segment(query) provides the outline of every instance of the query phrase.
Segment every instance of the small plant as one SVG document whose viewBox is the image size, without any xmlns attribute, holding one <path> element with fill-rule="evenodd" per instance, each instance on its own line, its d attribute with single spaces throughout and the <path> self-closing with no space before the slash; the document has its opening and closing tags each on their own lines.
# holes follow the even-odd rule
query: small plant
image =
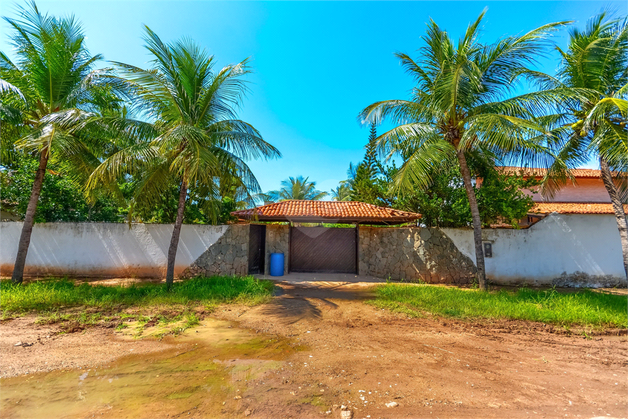
<svg viewBox="0 0 628 419">
<path fill-rule="evenodd" d="M 192 312 L 186 314 L 185 328 L 190 328 L 199 324 L 200 322 L 199 318 L 197 317 L 196 313 Z"/>
</svg>

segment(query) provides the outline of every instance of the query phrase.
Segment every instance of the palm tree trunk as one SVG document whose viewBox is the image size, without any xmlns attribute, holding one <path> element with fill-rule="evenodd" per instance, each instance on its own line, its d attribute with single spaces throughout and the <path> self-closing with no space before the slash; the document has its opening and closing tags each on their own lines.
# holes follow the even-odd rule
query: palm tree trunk
<svg viewBox="0 0 628 419">
<path fill-rule="evenodd" d="M 187 184 L 185 180 L 182 180 L 180 190 L 177 215 L 168 252 L 168 259 L 166 279 L 167 288 L 170 290 L 172 286 L 174 278 L 174 271 L 176 255 L 177 251 L 182 224 L 187 193 Z"/>
<path fill-rule="evenodd" d="M 25 263 L 30 243 L 36 209 L 44 179 L 49 156 L 49 149 L 46 148 L 41 151 L 39 165 L 35 177 L 30 198 L 25 216 L 20 238 L 18 246 L 18 250 L 11 280 L 15 283 L 21 283 L 23 278 Z"/>
<path fill-rule="evenodd" d="M 600 158 L 601 176 L 604 184 L 610 197 L 615 214 L 621 242 L 624 268 L 627 279 L 628 277 L 628 224 L 625 212 L 617 190 L 617 188 L 613 181 L 611 172 L 608 163 L 602 158 Z"/>
<path fill-rule="evenodd" d="M 480 216 L 477 201 L 471 180 L 471 176 L 463 150 L 457 150 L 456 152 L 470 206 L 472 216 L 474 235 L 474 239 L 476 258 L 477 276 L 481 289 L 488 290 L 488 285 L 485 274 L 485 263 L 482 245 L 481 219 Z"/>
</svg>

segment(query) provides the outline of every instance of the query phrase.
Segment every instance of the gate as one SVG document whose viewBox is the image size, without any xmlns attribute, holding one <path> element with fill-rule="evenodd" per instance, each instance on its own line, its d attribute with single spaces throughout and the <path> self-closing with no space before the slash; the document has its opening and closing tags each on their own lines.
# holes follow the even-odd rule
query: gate
<svg viewBox="0 0 628 419">
<path fill-rule="evenodd" d="M 297 227 L 290 227 L 290 272 L 346 273 L 357 273 L 357 228 Z"/>
<path fill-rule="evenodd" d="M 249 259 L 248 274 L 264 274 L 265 250 L 265 239 L 266 225 L 250 225 L 249 240 Z"/>
</svg>

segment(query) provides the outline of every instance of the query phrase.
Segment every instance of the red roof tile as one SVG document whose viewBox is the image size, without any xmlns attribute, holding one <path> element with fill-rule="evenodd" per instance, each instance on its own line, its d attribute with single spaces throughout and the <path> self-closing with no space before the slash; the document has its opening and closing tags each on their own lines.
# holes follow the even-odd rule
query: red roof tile
<svg viewBox="0 0 628 419">
<path fill-rule="evenodd" d="M 262 221 L 331 222 L 364 222 L 394 224 L 410 222 L 420 218 L 419 214 L 393 209 L 360 202 L 332 201 L 289 200 L 262 206 L 256 208 L 232 212 L 231 214 L 242 219 L 255 219 Z"/>
<path fill-rule="evenodd" d="M 548 202 L 546 203 L 536 203 L 534 207 L 529 211 L 532 213 L 538 213 L 545 214 L 555 212 L 565 214 L 615 214 L 611 203 L 584 203 L 562 202 Z M 628 205 L 624 205 L 624 210 L 628 213 Z"/>
<path fill-rule="evenodd" d="M 523 173 L 524 176 L 534 176 L 541 177 L 546 174 L 547 170 L 542 168 L 526 168 L 511 166 L 502 166 L 496 168 L 503 173 L 510 174 L 516 174 Z M 572 169 L 571 172 L 572 175 L 577 178 L 600 178 L 601 175 L 600 170 L 588 169 Z"/>
</svg>

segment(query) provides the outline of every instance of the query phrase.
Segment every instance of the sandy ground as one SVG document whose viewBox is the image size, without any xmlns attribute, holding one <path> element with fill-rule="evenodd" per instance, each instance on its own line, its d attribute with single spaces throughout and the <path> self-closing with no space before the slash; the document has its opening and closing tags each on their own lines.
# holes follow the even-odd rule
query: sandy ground
<svg viewBox="0 0 628 419">
<path fill-rule="evenodd" d="M 58 370 L 88 368 L 105 364 L 125 355 L 158 352 L 172 346 L 155 340 L 143 340 L 121 339 L 119 334 L 115 336 L 112 328 L 95 327 L 72 333 L 62 333 L 59 327 L 55 325 L 38 325 L 36 316 L 28 316 L 0 323 L 0 378 Z"/>
<path fill-rule="evenodd" d="M 626 336 L 567 336 L 563 330 L 536 323 L 508 321 L 483 323 L 427 319 L 413 319 L 366 305 L 362 300 L 370 295 L 367 285 L 320 283 L 315 288 L 303 284 L 280 284 L 281 292 L 271 303 L 255 307 L 225 306 L 213 313 L 214 317 L 239 323 L 240 327 L 297 341 L 304 349 L 288 356 L 281 369 L 271 370 L 249 381 L 239 401 L 238 415 L 259 418 L 341 417 L 342 404 L 352 412 L 354 418 L 411 418 L 434 417 L 444 418 L 595 417 L 628 417 L 628 348 Z M 0 328 L 0 365 L 3 376 L 55 369 L 83 368 L 109 362 L 128 353 L 147 353 L 172 348 L 173 344 L 151 340 L 130 341 L 117 338 L 112 329 L 93 328 L 77 333 L 54 335 L 55 326 L 37 326 L 30 317 L 1 323 Z M 193 411 L 185 417 L 204 417 L 201 411 Z M 34 343 L 30 346 L 13 346 L 18 342 Z"/>
</svg>

